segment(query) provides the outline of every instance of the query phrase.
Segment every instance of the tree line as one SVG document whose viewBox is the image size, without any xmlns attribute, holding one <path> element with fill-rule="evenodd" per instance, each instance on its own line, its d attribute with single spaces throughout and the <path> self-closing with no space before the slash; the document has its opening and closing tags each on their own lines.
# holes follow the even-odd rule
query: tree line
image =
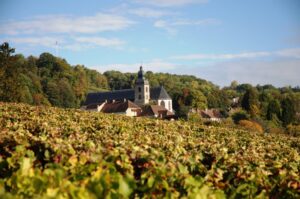
<svg viewBox="0 0 300 199">
<path fill-rule="evenodd" d="M 133 88 L 137 77 L 137 73 L 122 73 L 118 71 L 107 71 L 103 73 L 89 69 L 84 66 L 80 65 L 71 66 L 66 60 L 48 53 L 43 53 L 38 57 L 31 56 L 25 57 L 21 54 L 15 54 L 15 49 L 11 48 L 8 43 L 3 43 L 0 47 L 0 101 L 11 102 L 20 102 L 35 105 L 45 105 L 69 108 L 79 108 L 85 100 L 87 93 L 90 92 L 116 90 Z M 230 115 L 230 109 L 241 109 L 233 115 L 233 119 L 237 121 L 244 118 L 267 121 L 273 125 L 286 126 L 291 123 L 297 122 L 297 113 L 300 113 L 300 87 L 291 87 L 277 88 L 271 85 L 262 85 L 253 86 L 249 84 L 239 84 L 234 80 L 229 87 L 221 88 L 208 81 L 189 75 L 177 75 L 165 73 L 155 73 L 148 71 L 145 75 L 149 81 L 151 87 L 163 85 L 172 98 L 174 109 L 178 117 L 187 118 L 190 109 L 201 110 L 208 108 L 218 108 L 225 117 Z M 231 99 L 239 97 L 239 103 L 233 103 Z"/>
</svg>

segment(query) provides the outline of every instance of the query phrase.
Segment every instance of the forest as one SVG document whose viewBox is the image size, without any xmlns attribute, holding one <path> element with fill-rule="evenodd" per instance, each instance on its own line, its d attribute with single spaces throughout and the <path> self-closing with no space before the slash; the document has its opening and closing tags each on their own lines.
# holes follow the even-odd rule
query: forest
<svg viewBox="0 0 300 199">
<path fill-rule="evenodd" d="M 124 73 L 117 71 L 108 71 L 101 73 L 81 65 L 72 66 L 64 59 L 45 52 L 38 57 L 32 56 L 25 57 L 21 54 L 15 54 L 15 49 L 5 42 L 0 47 L 0 101 L 7 102 L 19 102 L 34 105 L 42 105 L 66 108 L 79 108 L 84 101 L 88 92 L 105 91 L 133 88 L 135 80 L 137 77 L 137 73 Z M 272 85 L 260 85 L 240 84 L 234 80 L 229 86 L 221 88 L 213 83 L 197 77 L 189 75 L 179 75 L 164 73 L 154 73 L 147 70 L 146 75 L 151 87 L 163 85 L 172 98 L 175 112 L 179 118 L 188 119 L 190 109 L 202 110 L 205 109 L 219 109 L 225 117 L 231 116 L 230 118 L 236 123 L 242 120 L 254 121 L 259 124 L 265 129 L 281 127 L 286 127 L 291 124 L 295 125 L 299 125 L 300 101 L 300 87 L 288 87 L 277 88 Z M 239 97 L 239 101 L 236 105 L 232 103 L 232 99 Z"/>
</svg>

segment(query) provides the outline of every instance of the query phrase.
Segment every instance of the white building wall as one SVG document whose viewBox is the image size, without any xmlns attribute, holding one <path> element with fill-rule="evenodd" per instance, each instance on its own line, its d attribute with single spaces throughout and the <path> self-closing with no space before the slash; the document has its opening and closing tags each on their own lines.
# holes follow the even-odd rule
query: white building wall
<svg viewBox="0 0 300 199">
<path fill-rule="evenodd" d="M 132 109 L 128 108 L 126 111 L 126 115 L 129 116 L 133 117 L 136 116 L 137 116 L 137 112 L 136 111 L 132 111 Z"/>
<path fill-rule="evenodd" d="M 158 100 L 158 103 L 157 104 L 161 106 L 163 105 L 163 106 L 171 112 L 173 112 L 172 105 L 172 100 Z"/>
</svg>

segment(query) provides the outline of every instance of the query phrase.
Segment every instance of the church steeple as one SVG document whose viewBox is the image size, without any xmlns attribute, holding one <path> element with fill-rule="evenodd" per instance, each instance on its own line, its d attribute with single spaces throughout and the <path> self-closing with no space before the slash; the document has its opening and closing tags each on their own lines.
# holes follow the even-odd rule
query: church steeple
<svg viewBox="0 0 300 199">
<path fill-rule="evenodd" d="M 150 91 L 149 84 L 148 80 L 144 77 L 144 73 L 143 68 L 144 67 L 140 66 L 140 69 L 138 73 L 138 77 L 136 81 L 135 90 L 135 103 L 139 105 L 149 104 L 150 95 Z"/>
<path fill-rule="evenodd" d="M 144 73 L 142 66 L 140 66 L 140 69 L 138 73 L 138 79 L 144 79 L 144 75 L 143 77 Z"/>
</svg>

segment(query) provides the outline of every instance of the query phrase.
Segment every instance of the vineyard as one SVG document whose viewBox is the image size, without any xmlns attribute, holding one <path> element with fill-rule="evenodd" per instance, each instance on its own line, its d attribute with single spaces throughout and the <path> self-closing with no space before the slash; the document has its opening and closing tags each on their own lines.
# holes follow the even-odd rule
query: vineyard
<svg viewBox="0 0 300 199">
<path fill-rule="evenodd" d="M 14 104 L 0 103 L 0 198 L 164 198 L 287 198 L 300 198 L 300 138 L 281 134 L 266 134 L 234 129 L 199 125 L 182 121 L 165 121 L 143 118 L 131 118 L 123 116 L 88 112 L 72 109 L 62 109 L 47 107 L 37 107 L 21 104 Z"/>
</svg>

